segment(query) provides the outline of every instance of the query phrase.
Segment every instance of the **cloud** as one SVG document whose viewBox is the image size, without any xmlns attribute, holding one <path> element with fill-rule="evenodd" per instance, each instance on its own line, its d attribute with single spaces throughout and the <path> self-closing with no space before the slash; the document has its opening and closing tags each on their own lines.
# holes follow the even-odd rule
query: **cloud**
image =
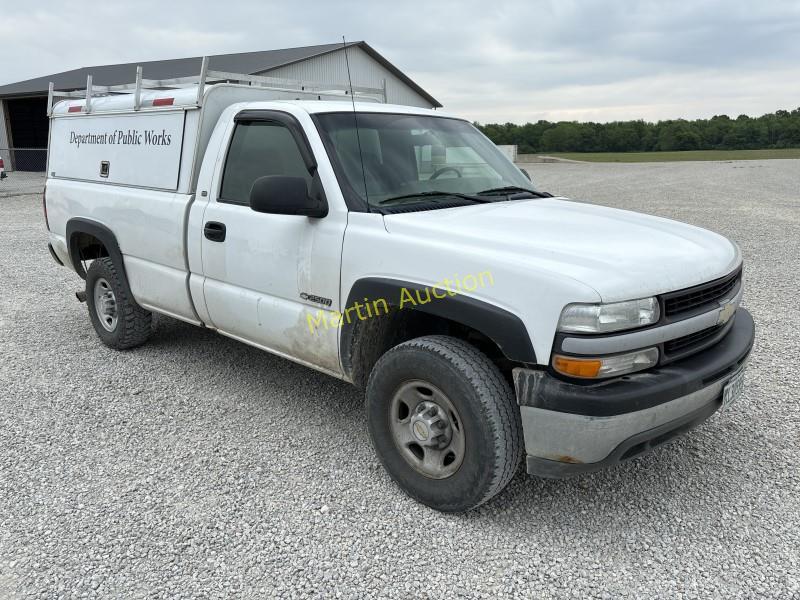
<svg viewBox="0 0 800 600">
<path fill-rule="evenodd" d="M 712 70 L 645 76 L 640 78 L 593 85 L 567 85 L 519 94 L 507 88 L 497 89 L 486 86 L 470 94 L 464 89 L 456 89 L 453 95 L 458 98 L 458 110 L 451 104 L 445 109 L 469 115 L 480 122 L 517 122 L 547 120 L 607 121 L 641 119 L 652 121 L 676 118 L 707 118 L 721 113 L 734 117 L 743 114 L 757 115 L 785 108 L 797 108 L 800 104 L 796 90 L 784 83 L 797 77 L 796 68 L 763 73 L 754 72 L 734 74 Z"/>
<path fill-rule="evenodd" d="M 183 52 L 182 56 L 196 56 L 207 52 L 208 48 L 223 47 L 234 47 L 242 43 L 243 37 L 241 33 L 235 32 L 223 32 L 207 31 L 185 28 L 157 28 L 141 26 L 137 26 L 131 29 L 131 37 L 137 40 L 140 45 L 146 47 L 149 53 L 156 54 L 159 58 L 172 57 L 177 46 Z"/>
<path fill-rule="evenodd" d="M 5 6 L 0 24 L 0 53 L 3 57 L 2 82 L 16 81 L 83 66 L 336 42 L 345 34 L 349 40 L 365 39 L 452 110 L 474 120 L 523 122 L 540 118 L 563 119 L 691 118 L 716 114 L 759 113 L 800 106 L 800 3 L 793 1 L 698 0 L 683 3 L 648 0 L 513 0 L 491 3 L 481 0 L 458 0 L 387 2 L 381 0 L 295 3 L 251 0 L 201 4 L 185 1 L 119 0 L 83 10 L 76 4 L 39 0 L 35 9 Z"/>
</svg>

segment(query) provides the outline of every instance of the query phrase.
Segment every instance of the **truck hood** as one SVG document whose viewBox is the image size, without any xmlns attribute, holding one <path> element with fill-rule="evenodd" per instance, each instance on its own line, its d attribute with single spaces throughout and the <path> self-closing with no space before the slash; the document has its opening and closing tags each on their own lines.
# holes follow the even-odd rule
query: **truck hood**
<svg viewBox="0 0 800 600">
<path fill-rule="evenodd" d="M 490 268 L 495 261 L 511 262 L 529 271 L 545 270 L 577 280 L 595 289 L 604 302 L 632 299 L 681 289 L 721 277 L 733 270 L 741 260 L 739 248 L 723 236 L 704 229 L 664 218 L 557 198 L 548 198 L 465 206 L 456 208 L 385 215 L 385 226 L 389 233 L 417 238 L 420 244 L 436 244 L 436 253 L 448 252 L 476 253 Z"/>
</svg>

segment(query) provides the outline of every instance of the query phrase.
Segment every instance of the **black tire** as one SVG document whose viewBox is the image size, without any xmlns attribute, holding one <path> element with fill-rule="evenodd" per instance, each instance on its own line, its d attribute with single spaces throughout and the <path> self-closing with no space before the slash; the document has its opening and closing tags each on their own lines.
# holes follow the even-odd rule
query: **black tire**
<svg viewBox="0 0 800 600">
<path fill-rule="evenodd" d="M 495 365 L 480 351 L 466 342 L 447 336 L 426 336 L 400 344 L 383 355 L 373 369 L 367 385 L 366 404 L 369 433 L 378 456 L 388 473 L 409 496 L 430 507 L 443 512 L 462 512 L 479 506 L 503 490 L 513 477 L 521 460 L 523 447 L 520 413 L 511 387 Z M 446 395 L 458 413 L 464 433 L 463 459 L 457 471 L 441 479 L 432 478 L 420 472 L 402 455 L 390 422 L 394 395 L 412 380 L 422 380 L 430 383 Z"/>
<path fill-rule="evenodd" d="M 109 256 L 94 260 L 87 273 L 86 282 L 86 300 L 90 318 L 95 331 L 103 343 L 112 348 L 120 350 L 128 349 L 144 344 L 152 333 L 152 313 L 139 306 L 130 294 L 128 286 L 122 274 Z M 95 290 L 98 281 L 107 283 L 107 287 L 113 294 L 116 311 L 116 320 L 112 326 L 107 322 L 103 324 L 97 309 Z"/>
</svg>

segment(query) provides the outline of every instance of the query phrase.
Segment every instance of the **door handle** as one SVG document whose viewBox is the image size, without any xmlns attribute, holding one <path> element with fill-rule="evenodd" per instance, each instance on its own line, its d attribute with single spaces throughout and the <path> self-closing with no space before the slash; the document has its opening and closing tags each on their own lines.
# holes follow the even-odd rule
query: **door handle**
<svg viewBox="0 0 800 600">
<path fill-rule="evenodd" d="M 224 242 L 226 237 L 226 227 L 224 223 L 209 221 L 204 225 L 204 234 L 207 240 L 218 242 Z"/>
</svg>

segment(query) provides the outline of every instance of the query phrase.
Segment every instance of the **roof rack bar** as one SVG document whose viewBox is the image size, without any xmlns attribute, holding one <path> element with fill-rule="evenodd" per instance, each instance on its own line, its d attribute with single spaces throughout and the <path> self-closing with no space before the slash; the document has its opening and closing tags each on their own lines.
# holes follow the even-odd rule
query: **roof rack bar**
<svg viewBox="0 0 800 600">
<path fill-rule="evenodd" d="M 134 110 L 139 111 L 141 107 L 141 100 L 142 78 L 143 70 L 141 66 L 136 66 L 136 78 L 134 94 Z"/>
<path fill-rule="evenodd" d="M 77 91 L 60 91 L 56 92 L 54 89 L 54 97 L 56 94 L 60 97 L 73 98 L 85 98 L 85 90 Z"/>
<path fill-rule="evenodd" d="M 54 83 L 50 81 L 48 89 L 47 110 L 47 115 L 48 117 L 52 115 L 53 102 L 54 94 Z"/>
<path fill-rule="evenodd" d="M 143 79 L 141 66 L 136 67 L 136 81 L 132 83 L 105 86 L 93 85 L 92 75 L 87 76 L 86 90 L 57 91 L 51 82 L 48 94 L 48 114 L 52 115 L 55 96 L 66 98 L 85 98 L 85 113 L 92 112 L 92 98 L 117 93 L 134 93 L 134 110 L 139 111 L 142 107 L 142 90 L 161 90 L 196 87 L 196 105 L 201 107 L 206 86 L 218 83 L 233 82 L 239 84 L 246 84 L 268 90 L 283 92 L 300 92 L 318 94 L 350 94 L 352 90 L 354 96 L 364 96 L 387 103 L 386 79 L 381 80 L 381 87 L 351 86 L 347 84 L 287 79 L 258 75 L 209 70 L 209 60 L 207 56 L 202 58 L 200 75 L 161 79 Z"/>
<path fill-rule="evenodd" d="M 91 111 L 92 86 L 92 75 L 88 75 L 87 78 L 86 94 L 85 99 L 85 112 L 88 113 Z"/>
<path fill-rule="evenodd" d="M 208 56 L 203 56 L 201 66 L 201 71 L 199 77 L 197 89 L 197 97 L 196 101 L 197 107 L 201 105 L 204 92 L 205 83 L 208 70 L 208 65 L 209 61 Z"/>
<path fill-rule="evenodd" d="M 231 81 L 250 82 L 277 88 L 282 87 L 285 89 L 288 87 L 293 91 L 329 90 L 333 89 L 340 90 L 349 90 L 350 86 L 348 84 L 284 79 L 265 76 L 241 74 L 219 71 L 208 71 L 207 76 L 208 79 Z M 383 94 L 382 88 L 376 88 L 361 86 L 352 86 L 353 91 L 368 94 Z"/>
</svg>

